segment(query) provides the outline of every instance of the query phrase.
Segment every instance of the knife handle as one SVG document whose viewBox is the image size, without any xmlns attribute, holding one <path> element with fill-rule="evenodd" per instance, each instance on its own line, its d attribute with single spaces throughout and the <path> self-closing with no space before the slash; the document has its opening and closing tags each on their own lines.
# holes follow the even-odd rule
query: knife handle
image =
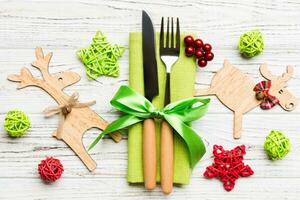
<svg viewBox="0 0 300 200">
<path fill-rule="evenodd" d="M 156 186 L 156 138 L 155 127 L 155 123 L 154 119 L 146 119 L 144 120 L 143 129 L 143 157 L 144 177 L 144 184 L 146 189 L 151 190 L 155 188 Z"/>
<path fill-rule="evenodd" d="M 173 161 L 173 130 L 169 124 L 165 121 L 162 122 L 161 131 L 161 183 L 162 191 L 166 194 L 168 194 L 172 192 L 173 188 L 173 172 L 174 168 Z"/>
</svg>

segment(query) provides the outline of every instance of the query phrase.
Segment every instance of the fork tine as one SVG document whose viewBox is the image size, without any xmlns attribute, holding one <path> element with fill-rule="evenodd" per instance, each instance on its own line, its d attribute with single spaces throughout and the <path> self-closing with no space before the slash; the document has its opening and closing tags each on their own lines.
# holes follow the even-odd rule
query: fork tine
<svg viewBox="0 0 300 200">
<path fill-rule="evenodd" d="M 175 48 L 174 43 L 174 36 L 173 23 L 173 16 L 171 19 L 171 48 Z"/>
<path fill-rule="evenodd" d="M 176 38 L 176 49 L 179 50 L 180 50 L 180 31 L 179 22 L 179 18 L 177 18 L 177 23 Z"/>
<path fill-rule="evenodd" d="M 167 29 L 166 42 L 166 48 L 169 48 L 169 16 L 167 19 Z"/>
<path fill-rule="evenodd" d="M 161 20 L 161 24 L 160 39 L 160 49 L 164 48 L 164 17 L 163 16 Z"/>
</svg>

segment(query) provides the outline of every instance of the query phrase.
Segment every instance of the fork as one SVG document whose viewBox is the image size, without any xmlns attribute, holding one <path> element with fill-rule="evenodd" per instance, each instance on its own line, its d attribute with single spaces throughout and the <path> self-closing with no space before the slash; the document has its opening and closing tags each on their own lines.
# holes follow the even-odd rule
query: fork
<svg viewBox="0 0 300 200">
<path fill-rule="evenodd" d="M 174 63 L 178 60 L 180 52 L 180 35 L 179 20 L 177 17 L 176 22 L 177 26 L 176 31 L 176 43 L 174 46 L 174 37 L 173 16 L 171 19 L 171 40 L 169 34 L 169 16 L 167 19 L 167 27 L 166 40 L 164 40 L 164 20 L 163 16 L 161 21 L 160 44 L 160 55 L 161 59 L 166 67 L 166 78 L 165 101 L 165 105 L 170 104 L 170 77 L 171 69 Z M 170 125 L 164 120 L 161 126 L 161 183 L 162 191 L 167 194 L 171 193 L 173 189 L 173 175 L 174 171 L 173 150 L 173 131 Z"/>
</svg>

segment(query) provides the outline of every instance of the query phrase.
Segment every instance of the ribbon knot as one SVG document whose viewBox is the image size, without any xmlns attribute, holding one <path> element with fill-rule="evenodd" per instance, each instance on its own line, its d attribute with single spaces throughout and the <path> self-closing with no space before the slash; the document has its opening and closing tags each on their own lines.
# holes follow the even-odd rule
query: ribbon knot
<svg viewBox="0 0 300 200">
<path fill-rule="evenodd" d="M 60 114 L 61 117 L 60 118 L 59 124 L 56 135 L 57 138 L 60 139 L 62 138 L 62 129 L 65 119 L 69 113 L 71 113 L 73 108 L 79 108 L 88 107 L 93 105 L 97 102 L 95 101 L 93 101 L 85 103 L 81 103 L 78 101 L 79 97 L 79 96 L 78 92 L 74 92 L 72 95 L 64 105 L 52 106 L 49 107 L 44 110 L 43 112 L 46 118 L 54 115 L 56 114 Z"/>
<path fill-rule="evenodd" d="M 154 118 L 160 119 L 164 118 L 164 112 L 160 110 L 156 110 L 151 113 L 152 114 Z"/>
<path fill-rule="evenodd" d="M 126 86 L 121 86 L 111 101 L 112 106 L 125 114 L 118 119 L 112 122 L 93 142 L 90 146 L 89 149 L 93 148 L 100 140 L 104 136 L 142 121 L 148 118 L 164 118 L 173 128 L 175 133 L 179 135 L 183 140 L 186 143 L 189 154 L 191 167 L 193 167 L 202 157 L 206 153 L 205 146 L 201 138 L 189 125 L 189 123 L 204 116 L 209 105 L 210 99 L 202 99 L 195 97 L 184 99 L 167 105 L 161 110 L 155 108 L 153 104 L 143 96 L 139 94 L 132 89 Z"/>
<path fill-rule="evenodd" d="M 262 101 L 260 105 L 261 108 L 264 109 L 270 109 L 274 107 L 275 105 L 279 103 L 279 101 L 276 97 L 269 94 L 269 91 L 271 87 L 271 82 L 270 80 L 268 81 L 262 81 L 255 86 L 253 90 L 255 91 L 256 95 L 256 99 Z"/>
</svg>

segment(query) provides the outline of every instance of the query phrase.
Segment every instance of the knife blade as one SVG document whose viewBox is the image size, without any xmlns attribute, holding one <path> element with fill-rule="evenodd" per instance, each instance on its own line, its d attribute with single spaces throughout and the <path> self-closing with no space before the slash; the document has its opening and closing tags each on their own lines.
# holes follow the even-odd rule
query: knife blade
<svg viewBox="0 0 300 200">
<path fill-rule="evenodd" d="M 155 34 L 152 22 L 148 14 L 144 11 L 143 10 L 142 17 L 142 38 L 143 54 L 143 58 L 144 80 L 144 87 L 145 97 L 150 101 L 152 101 L 154 97 L 158 95 L 159 91 L 158 86 L 157 65 L 156 57 L 155 44 Z"/>
<path fill-rule="evenodd" d="M 156 58 L 155 43 L 155 33 L 152 22 L 148 14 L 144 10 L 142 13 L 142 45 L 143 59 L 144 81 L 144 93 L 146 98 L 150 101 L 152 101 L 154 97 L 158 95 L 159 91 L 158 87 L 157 64 Z M 155 123 L 154 119 L 145 119 L 143 125 L 143 154 L 144 184 L 146 189 L 151 190 L 156 187 L 156 144 Z"/>
</svg>

